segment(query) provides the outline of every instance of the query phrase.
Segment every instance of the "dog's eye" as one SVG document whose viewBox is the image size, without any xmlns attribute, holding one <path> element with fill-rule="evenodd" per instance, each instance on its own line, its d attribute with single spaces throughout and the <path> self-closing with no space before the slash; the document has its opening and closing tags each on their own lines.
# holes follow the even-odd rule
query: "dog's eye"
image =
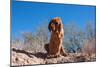
<svg viewBox="0 0 100 67">
<path fill-rule="evenodd" d="M 59 24 L 57 23 L 56 21 L 54 24 L 55 26 Z"/>
</svg>

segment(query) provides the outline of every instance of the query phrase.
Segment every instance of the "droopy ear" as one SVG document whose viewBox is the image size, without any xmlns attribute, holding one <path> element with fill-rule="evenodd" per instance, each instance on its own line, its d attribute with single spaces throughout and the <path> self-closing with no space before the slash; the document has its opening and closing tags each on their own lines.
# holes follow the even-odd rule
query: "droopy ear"
<svg viewBox="0 0 100 67">
<path fill-rule="evenodd" d="M 49 31 L 51 32 L 51 20 L 48 26 Z"/>
<path fill-rule="evenodd" d="M 59 24 L 58 30 L 60 33 L 63 27 L 63 24 Z"/>
</svg>

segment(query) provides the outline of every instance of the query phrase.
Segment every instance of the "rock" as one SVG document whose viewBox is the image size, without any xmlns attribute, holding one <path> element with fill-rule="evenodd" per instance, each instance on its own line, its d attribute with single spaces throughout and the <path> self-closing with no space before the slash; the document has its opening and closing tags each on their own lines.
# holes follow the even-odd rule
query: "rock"
<svg viewBox="0 0 100 67">
<path fill-rule="evenodd" d="M 92 56 L 87 56 L 86 54 L 78 53 L 77 54 L 73 53 L 69 53 L 66 57 L 62 56 L 55 58 L 47 58 L 46 54 L 47 55 L 48 54 L 41 52 L 34 53 L 23 50 L 16 49 L 14 48 L 11 53 L 12 57 L 11 55 L 11 64 L 12 66 L 23 65 L 27 65 L 42 64 L 50 64 L 61 63 L 65 63 L 80 62 L 91 61 L 95 61 L 96 57 L 95 59 L 96 55 L 94 54 L 90 55 Z"/>
</svg>

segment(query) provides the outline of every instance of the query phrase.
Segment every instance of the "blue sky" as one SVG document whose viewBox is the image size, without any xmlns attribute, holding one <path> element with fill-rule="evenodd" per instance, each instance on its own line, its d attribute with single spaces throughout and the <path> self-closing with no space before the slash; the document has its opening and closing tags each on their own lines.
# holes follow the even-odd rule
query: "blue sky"
<svg viewBox="0 0 100 67">
<path fill-rule="evenodd" d="M 60 17 L 62 20 L 62 24 L 63 22 L 64 26 L 67 26 L 65 25 L 71 22 L 73 22 L 78 26 L 83 29 L 85 27 L 85 23 L 89 21 L 90 22 L 95 26 L 95 6 L 87 6 L 77 5 L 65 4 L 67 5 L 63 4 L 55 4 L 45 3 L 29 2 L 24 2 L 12 1 L 12 5 L 11 10 L 12 8 L 11 12 L 12 11 L 11 17 L 12 15 L 12 22 L 11 22 L 12 24 L 11 25 L 12 29 L 11 33 L 12 37 L 14 37 L 15 38 L 20 36 L 20 32 L 28 31 L 30 32 L 34 31 L 33 32 L 36 30 L 37 26 L 38 26 L 45 22 L 48 24 L 51 18 L 58 17 Z"/>
</svg>

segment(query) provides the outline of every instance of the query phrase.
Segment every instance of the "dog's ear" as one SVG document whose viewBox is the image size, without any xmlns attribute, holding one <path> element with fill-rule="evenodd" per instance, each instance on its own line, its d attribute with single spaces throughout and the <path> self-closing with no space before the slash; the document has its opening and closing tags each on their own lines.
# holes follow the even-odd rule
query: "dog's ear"
<svg viewBox="0 0 100 67">
<path fill-rule="evenodd" d="M 51 20 L 48 26 L 49 31 L 51 32 Z"/>
<path fill-rule="evenodd" d="M 59 24 L 58 29 L 58 30 L 60 33 L 63 28 L 63 24 Z"/>
</svg>

